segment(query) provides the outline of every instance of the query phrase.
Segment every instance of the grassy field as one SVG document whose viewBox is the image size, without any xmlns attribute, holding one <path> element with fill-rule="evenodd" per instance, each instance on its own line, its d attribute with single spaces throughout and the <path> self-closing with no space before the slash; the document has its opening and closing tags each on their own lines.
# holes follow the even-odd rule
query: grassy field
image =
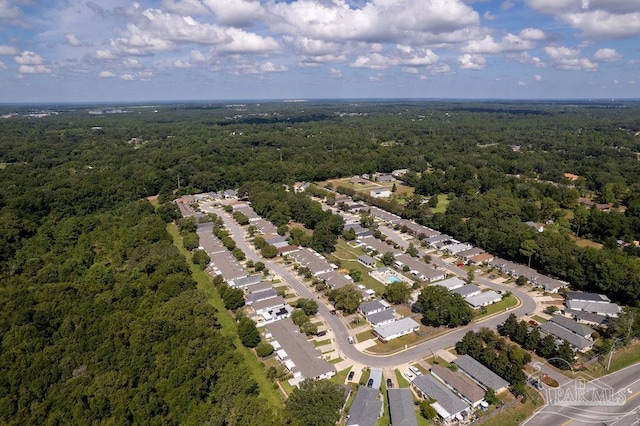
<svg viewBox="0 0 640 426">
<path fill-rule="evenodd" d="M 524 403 L 519 403 L 509 408 L 503 412 L 479 421 L 479 424 L 495 426 L 512 426 L 520 423 L 530 416 L 537 409 L 544 404 L 544 400 L 540 394 L 530 389 L 527 389 L 527 393 L 528 397 Z"/>
<path fill-rule="evenodd" d="M 396 369 L 397 370 L 394 370 L 396 377 L 398 385 L 401 388 L 409 388 L 410 384 L 403 374 L 403 373 Z"/>
<path fill-rule="evenodd" d="M 221 326 L 221 333 L 234 343 L 237 353 L 241 354 L 245 360 L 245 364 L 250 374 L 258 384 L 261 394 L 269 403 L 272 407 L 283 407 L 283 400 L 279 391 L 273 387 L 273 383 L 268 379 L 263 368 L 253 352 L 241 344 L 237 335 L 237 327 L 236 322 L 232 315 L 225 309 L 224 304 L 218 293 L 214 288 L 211 280 L 207 274 L 192 262 L 191 257 L 191 253 L 185 250 L 182 243 L 182 239 L 175 224 L 167 224 L 167 230 L 172 237 L 176 247 L 182 255 L 186 258 L 192 274 L 193 279 L 196 281 L 198 289 L 206 295 L 210 304 L 218 310 L 217 318 Z"/>
<path fill-rule="evenodd" d="M 431 209 L 432 213 L 445 213 L 445 212 L 450 201 L 448 200 L 447 195 L 448 194 L 439 194 L 438 197 L 438 203 L 436 208 Z"/>
<path fill-rule="evenodd" d="M 347 377 L 349 372 L 351 371 L 352 367 L 348 368 L 338 372 L 336 375 L 329 379 L 330 381 L 341 385 L 345 383 Z"/>
<path fill-rule="evenodd" d="M 544 318 L 538 315 L 533 315 L 531 318 L 538 322 L 540 324 L 547 322 L 547 319 Z"/>
<path fill-rule="evenodd" d="M 325 339 L 327 340 L 313 341 L 314 348 L 315 347 L 317 347 L 326 345 L 330 344 L 331 340 L 329 339 Z"/>
<path fill-rule="evenodd" d="M 354 269 L 360 271 L 362 279 L 356 284 L 362 284 L 380 294 L 384 293 L 385 287 L 383 284 L 376 280 L 368 274 L 370 269 L 357 261 L 357 257 L 366 253 L 360 248 L 350 246 L 343 240 L 339 240 L 336 247 L 336 251 L 328 256 L 330 261 L 339 260 L 342 268 L 349 270 Z"/>
<path fill-rule="evenodd" d="M 606 371 L 606 366 L 608 362 L 608 357 L 587 367 L 585 371 L 589 376 L 597 378 L 624 368 L 635 363 L 640 362 L 640 342 L 636 342 L 636 343 L 615 351 L 612 357 L 610 369 Z"/>
<path fill-rule="evenodd" d="M 377 354 L 391 354 L 403 349 L 405 346 L 409 347 L 415 345 L 424 341 L 429 340 L 446 333 L 450 330 L 446 329 L 442 329 L 441 331 L 431 334 L 419 336 L 413 333 L 397 338 L 385 343 L 378 341 L 375 346 L 367 348 L 367 351 Z"/>
<path fill-rule="evenodd" d="M 508 295 L 510 296 L 505 297 L 500 301 L 486 307 L 486 313 L 479 315 L 475 318 L 476 320 L 495 314 L 504 310 L 515 306 L 519 303 L 519 299 L 512 295 Z"/>
</svg>

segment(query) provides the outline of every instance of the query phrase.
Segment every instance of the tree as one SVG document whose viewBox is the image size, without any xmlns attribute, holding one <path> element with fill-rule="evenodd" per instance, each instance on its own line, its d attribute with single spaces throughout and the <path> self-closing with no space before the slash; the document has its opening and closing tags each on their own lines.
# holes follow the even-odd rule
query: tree
<svg viewBox="0 0 640 426">
<path fill-rule="evenodd" d="M 535 350 L 538 346 L 540 344 L 541 336 L 538 327 L 533 327 L 533 328 L 529 333 L 523 345 L 524 348 L 528 350 Z"/>
<path fill-rule="evenodd" d="M 186 250 L 190 251 L 196 249 L 199 245 L 199 238 L 197 234 L 195 233 L 188 233 L 184 235 L 183 240 L 183 246 Z"/>
<path fill-rule="evenodd" d="M 437 327 L 442 326 L 455 327 L 468 324 L 473 319 L 473 312 L 471 308 L 459 294 L 449 292 L 445 287 L 434 285 L 423 289 L 418 298 L 417 303 L 422 309 L 423 315 L 423 322 L 427 325 Z"/>
<path fill-rule="evenodd" d="M 301 309 L 297 309 L 292 312 L 291 317 L 293 323 L 299 327 L 303 324 L 309 322 L 310 320 L 308 316 Z"/>
<path fill-rule="evenodd" d="M 246 316 L 242 316 L 238 324 L 238 335 L 240 339 L 242 344 L 246 347 L 252 348 L 257 346 L 260 343 L 261 339 L 259 332 L 256 327 L 256 323 L 247 317 Z"/>
<path fill-rule="evenodd" d="M 208 265 L 211 259 L 210 258 L 206 251 L 201 249 L 197 249 L 193 251 L 193 257 L 192 259 L 194 263 L 198 265 L 203 269 Z"/>
<path fill-rule="evenodd" d="M 554 305 L 549 305 L 551 306 L 547 306 L 544 310 L 544 313 L 551 315 L 555 314 L 559 309 L 558 307 Z"/>
<path fill-rule="evenodd" d="M 297 299 L 296 307 L 301 309 L 307 316 L 312 316 L 318 313 L 318 304 L 315 300 L 311 299 L 303 298 Z"/>
<path fill-rule="evenodd" d="M 266 342 L 260 342 L 256 347 L 256 354 L 261 357 L 266 357 L 270 355 L 274 352 L 274 348 L 273 347 L 270 343 Z"/>
<path fill-rule="evenodd" d="M 431 263 L 432 261 L 432 256 L 428 254 L 425 254 L 423 257 L 423 261 L 427 264 Z"/>
<path fill-rule="evenodd" d="M 437 412 L 434 407 L 433 409 L 432 402 L 429 400 L 423 400 L 420 404 L 420 412 L 422 416 L 423 417 L 428 420 L 431 420 L 437 417 Z"/>
<path fill-rule="evenodd" d="M 526 285 L 528 281 L 526 277 L 524 275 L 520 275 L 515 281 L 515 284 L 518 286 L 522 286 Z"/>
<path fill-rule="evenodd" d="M 383 254 L 381 258 L 382 263 L 386 266 L 391 266 L 395 260 L 395 256 L 392 251 L 388 251 Z"/>
<path fill-rule="evenodd" d="M 239 308 L 245 305 L 244 292 L 240 289 L 236 288 L 232 288 L 227 285 L 223 286 L 219 286 L 219 290 L 222 298 L 226 309 L 234 311 Z"/>
<path fill-rule="evenodd" d="M 265 269 L 265 265 L 263 262 L 259 261 L 257 263 L 256 261 L 253 267 L 254 267 L 255 272 L 260 272 L 264 270 Z"/>
<path fill-rule="evenodd" d="M 397 189 L 396 183 L 393 183 L 391 190 L 392 193 L 394 193 L 398 190 Z"/>
<path fill-rule="evenodd" d="M 498 326 L 498 331 L 501 335 L 505 336 L 510 337 L 514 335 L 518 324 L 517 318 L 515 314 L 511 313 L 507 318 L 503 324 Z"/>
<path fill-rule="evenodd" d="M 485 400 L 488 404 L 495 405 L 499 403 L 500 402 L 495 392 L 492 388 L 488 388 L 486 391 L 485 396 Z"/>
<path fill-rule="evenodd" d="M 336 308 L 343 311 L 348 314 L 351 314 L 355 312 L 360 304 L 362 293 L 352 283 L 334 290 L 329 293 L 329 299 L 333 300 Z"/>
<path fill-rule="evenodd" d="M 305 379 L 290 395 L 285 404 L 285 410 L 287 416 L 293 424 L 309 426 L 334 426 L 339 419 L 342 406 L 344 392 L 340 386 L 327 380 L 323 380 Z"/>
<path fill-rule="evenodd" d="M 555 338 L 551 335 L 546 335 L 540 342 L 536 351 L 539 355 L 546 359 L 550 358 L 554 356 L 556 351 L 556 347 Z"/>
<path fill-rule="evenodd" d="M 360 282 L 362 279 L 362 274 L 361 270 L 356 268 L 353 268 L 349 270 L 349 275 L 353 280 L 355 282 Z"/>
<path fill-rule="evenodd" d="M 394 282 L 387 285 L 383 296 L 388 302 L 395 304 L 400 304 L 405 303 L 408 301 L 412 291 L 411 287 L 406 283 L 402 281 L 397 281 L 399 282 Z"/>
<path fill-rule="evenodd" d="M 268 259 L 276 257 L 278 253 L 278 251 L 276 247 L 270 244 L 266 244 L 261 250 L 261 254 L 263 257 Z"/>
<path fill-rule="evenodd" d="M 299 327 L 301 332 L 305 333 L 305 335 L 317 335 L 318 333 L 318 325 L 309 321 L 304 323 Z"/>
<path fill-rule="evenodd" d="M 414 258 L 418 257 L 418 253 L 419 255 L 417 248 L 412 244 L 414 243 L 410 243 L 407 249 L 406 248 L 406 253 L 410 255 L 410 256 Z"/>
<path fill-rule="evenodd" d="M 164 222 L 169 223 L 181 217 L 180 212 L 177 206 L 173 203 L 166 202 L 158 206 L 157 210 L 156 210 L 158 214 Z"/>
<path fill-rule="evenodd" d="M 558 361 L 553 364 L 557 367 L 563 370 L 569 369 L 571 365 L 573 365 L 574 361 L 575 353 L 570 344 L 566 340 L 562 340 L 564 341 L 559 345 L 556 356 L 563 361 Z"/>
<path fill-rule="evenodd" d="M 520 249 L 520 254 L 528 257 L 528 267 L 532 266 L 531 265 L 531 260 L 532 256 L 540 251 L 540 247 L 536 244 L 535 240 L 530 239 L 522 242 Z"/>
</svg>

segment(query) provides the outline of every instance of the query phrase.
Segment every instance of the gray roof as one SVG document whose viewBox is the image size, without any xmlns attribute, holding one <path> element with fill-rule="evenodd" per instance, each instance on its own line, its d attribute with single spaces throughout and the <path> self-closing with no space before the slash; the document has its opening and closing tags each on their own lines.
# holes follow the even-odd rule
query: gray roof
<svg viewBox="0 0 640 426">
<path fill-rule="evenodd" d="M 407 317 L 406 317 L 388 324 L 382 325 L 374 328 L 375 333 L 384 340 L 387 340 L 387 338 L 403 332 L 409 330 L 413 330 L 419 327 L 419 324 L 412 319 Z"/>
<path fill-rule="evenodd" d="M 460 371 L 454 372 L 447 368 L 437 365 L 433 365 L 430 371 L 447 385 L 456 393 L 468 402 L 474 405 L 485 398 L 485 391 L 478 385 Z"/>
<path fill-rule="evenodd" d="M 470 295 L 481 291 L 480 287 L 474 284 L 468 284 L 461 287 L 452 290 L 453 293 L 455 293 L 459 294 L 464 298 Z"/>
<path fill-rule="evenodd" d="M 452 277 L 435 283 L 432 285 L 437 285 L 442 286 L 446 288 L 451 291 L 452 290 L 461 287 L 465 285 L 465 281 L 457 277 Z"/>
<path fill-rule="evenodd" d="M 262 278 L 261 274 L 255 274 L 248 276 L 239 278 L 231 280 L 228 282 L 230 286 L 235 287 L 243 287 L 252 285 L 260 283 Z"/>
<path fill-rule="evenodd" d="M 464 355 L 452 361 L 462 370 L 482 386 L 487 389 L 490 388 L 496 391 L 505 387 L 508 386 L 508 382 L 470 356 L 468 355 Z"/>
<path fill-rule="evenodd" d="M 501 300 L 502 296 L 493 290 L 490 290 L 476 295 L 467 297 L 465 300 L 468 303 L 474 308 L 480 307 L 485 305 L 494 303 Z"/>
<path fill-rule="evenodd" d="M 571 299 L 566 301 L 566 307 L 569 309 L 579 311 L 583 311 L 605 315 L 609 315 L 612 316 L 618 314 L 621 310 L 620 306 L 614 303 L 606 302 L 595 302 Z"/>
<path fill-rule="evenodd" d="M 258 292 L 252 293 L 246 296 L 246 303 L 249 305 L 255 302 L 268 299 L 273 298 L 277 296 L 277 291 L 274 289 L 268 289 Z"/>
<path fill-rule="evenodd" d="M 589 349 L 593 344 L 593 342 L 560 326 L 550 320 L 540 325 L 540 329 L 546 333 L 554 336 L 560 340 L 565 340 L 571 344 L 574 347 L 582 351 Z"/>
<path fill-rule="evenodd" d="M 369 313 L 381 310 L 385 310 L 390 308 L 390 305 L 386 301 L 378 300 L 372 300 L 374 301 L 366 302 L 361 304 L 358 309 L 365 315 L 369 315 Z"/>
<path fill-rule="evenodd" d="M 349 413 L 349 417 L 347 423 L 348 426 L 375 426 L 378 419 L 382 413 L 382 409 L 383 401 L 379 400 L 378 397 L 379 392 L 377 389 L 360 386 L 354 399 Z"/>
<path fill-rule="evenodd" d="M 313 275 L 317 275 L 328 272 L 332 271 L 334 269 L 329 263 L 323 256 L 311 249 L 307 248 L 298 251 L 290 255 L 299 265 L 304 267 L 308 267 Z"/>
<path fill-rule="evenodd" d="M 279 296 L 271 298 L 255 302 L 251 306 L 252 309 L 257 312 L 258 310 L 271 308 L 280 306 L 284 306 L 286 303 L 285 299 Z"/>
<path fill-rule="evenodd" d="M 375 265 L 376 263 L 375 259 L 370 256 L 366 255 L 360 255 L 358 258 L 359 261 L 367 265 Z"/>
<path fill-rule="evenodd" d="M 367 319 L 374 327 L 382 323 L 390 322 L 395 320 L 395 314 L 394 310 L 390 309 L 386 309 L 386 310 L 368 315 Z"/>
<path fill-rule="evenodd" d="M 610 300 L 607 296 L 599 294 L 594 293 L 576 292 L 567 292 L 566 296 L 568 301 L 569 300 L 587 301 L 594 302 L 610 302 Z"/>
<path fill-rule="evenodd" d="M 335 288 L 339 288 L 349 284 L 353 284 L 353 281 L 349 280 L 346 276 L 336 271 L 326 272 L 328 273 L 319 274 L 317 277 L 320 279 L 325 281 L 330 287 Z"/>
<path fill-rule="evenodd" d="M 569 318 L 562 316 L 558 315 L 554 315 L 549 321 L 558 325 L 572 332 L 581 336 L 588 336 L 592 334 L 594 330 Z"/>
<path fill-rule="evenodd" d="M 271 282 L 270 282 L 264 281 L 266 282 L 261 282 L 244 287 L 244 290 L 246 294 L 248 294 L 266 290 L 267 289 L 273 288 L 273 286 Z"/>
<path fill-rule="evenodd" d="M 417 421 L 415 407 L 413 401 L 413 395 L 410 389 L 406 388 L 393 388 L 387 390 L 390 417 L 392 426 L 417 426 Z"/>
<path fill-rule="evenodd" d="M 480 254 L 484 253 L 485 251 L 481 249 L 476 247 L 475 247 L 470 248 L 470 249 L 459 252 L 456 254 L 458 257 L 467 259 L 477 255 Z"/>
<path fill-rule="evenodd" d="M 278 341 L 290 359 L 295 365 L 295 369 L 301 373 L 304 378 L 315 378 L 333 371 L 335 372 L 335 366 L 324 360 L 321 352 L 313 346 L 311 342 L 307 340 L 305 335 L 299 332 L 297 326 L 289 318 L 266 325 L 266 329 L 272 334 L 274 340 Z"/>
<path fill-rule="evenodd" d="M 422 393 L 437 401 L 439 405 L 447 411 L 451 415 L 455 415 L 469 407 L 465 402 L 445 386 L 430 375 L 422 375 L 416 377 L 412 382 Z"/>
<path fill-rule="evenodd" d="M 607 321 L 608 321 L 608 317 L 596 313 L 584 311 L 579 311 L 568 309 L 564 312 L 574 317 L 578 321 L 600 325 L 606 325 Z"/>
</svg>

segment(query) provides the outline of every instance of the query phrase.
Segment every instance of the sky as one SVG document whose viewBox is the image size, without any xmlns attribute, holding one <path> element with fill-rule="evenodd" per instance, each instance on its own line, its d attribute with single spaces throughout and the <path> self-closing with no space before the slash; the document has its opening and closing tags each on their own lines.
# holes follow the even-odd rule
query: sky
<svg viewBox="0 0 640 426">
<path fill-rule="evenodd" d="M 132 102 L 185 100 L 387 98 L 526 99 L 603 99 L 640 98 L 640 0 L 196 0 L 0 0 L 0 103 L 73 102 Z"/>
</svg>

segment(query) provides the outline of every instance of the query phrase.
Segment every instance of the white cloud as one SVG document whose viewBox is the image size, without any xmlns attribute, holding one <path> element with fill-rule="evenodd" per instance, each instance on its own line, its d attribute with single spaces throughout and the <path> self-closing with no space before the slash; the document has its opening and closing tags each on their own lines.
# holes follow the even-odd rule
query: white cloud
<svg viewBox="0 0 640 426">
<path fill-rule="evenodd" d="M 204 5 L 215 14 L 216 20 L 221 25 L 237 26 L 241 27 L 250 26 L 255 22 L 262 19 L 265 14 L 265 12 L 259 0 L 203 0 Z"/>
<path fill-rule="evenodd" d="M 111 78 L 115 77 L 115 74 L 113 72 L 109 71 L 102 71 L 99 73 L 99 77 L 104 78 Z"/>
<path fill-rule="evenodd" d="M 510 33 L 503 37 L 502 41 L 498 42 L 494 41 L 493 37 L 489 35 L 485 36 L 482 40 L 473 40 L 466 44 L 462 49 L 464 52 L 471 53 L 485 53 L 494 54 L 504 52 L 522 51 L 531 49 L 535 47 L 535 42 L 524 40 L 517 36 Z"/>
<path fill-rule="evenodd" d="M 598 64 L 591 61 L 588 58 L 580 57 L 580 49 L 573 49 L 562 46 L 548 46 L 544 48 L 547 55 L 551 57 L 555 68 L 563 70 L 573 70 L 594 71 L 598 69 Z"/>
<path fill-rule="evenodd" d="M 338 79 L 342 78 L 342 74 L 341 70 L 334 68 L 330 68 L 329 73 L 332 78 Z"/>
<path fill-rule="evenodd" d="M 599 62 L 613 62 L 622 59 L 622 55 L 619 54 L 615 49 L 609 48 L 602 48 L 597 51 L 594 55 L 594 59 Z"/>
<path fill-rule="evenodd" d="M 640 2 L 625 0 L 584 0 L 580 2 L 575 0 L 527 0 L 527 4 L 536 11 L 548 14 L 582 31 L 581 36 L 591 39 L 608 39 L 625 38 L 640 35 Z"/>
<path fill-rule="evenodd" d="M 519 53 L 515 53 L 507 54 L 506 57 L 509 60 L 515 61 L 524 64 L 531 64 L 538 68 L 546 67 L 546 65 L 540 58 L 535 56 L 531 56 L 528 52 L 521 52 Z"/>
<path fill-rule="evenodd" d="M 173 0 L 162 0 L 162 5 L 169 11 L 181 15 L 189 16 L 198 15 L 206 15 L 210 13 L 210 10 L 202 4 L 200 0 L 181 0 L 177 1 Z"/>
<path fill-rule="evenodd" d="M 34 52 L 30 51 L 22 51 L 19 56 L 15 56 L 14 58 L 17 63 L 21 65 L 41 65 L 45 62 L 42 57 Z"/>
<path fill-rule="evenodd" d="M 483 15 L 483 19 L 487 20 L 488 21 L 494 21 L 496 18 L 496 16 L 492 14 L 488 11 L 486 11 Z"/>
<path fill-rule="evenodd" d="M 522 81 L 519 81 L 518 84 L 518 86 L 524 87 L 528 86 L 526 85 L 528 84 Z"/>
<path fill-rule="evenodd" d="M 22 16 L 22 11 L 17 7 L 12 5 L 10 1 L 6 0 L 0 0 L 0 20 L 4 20 L 9 21 L 16 20 Z"/>
<path fill-rule="evenodd" d="M 0 70 L 6 70 L 7 68 L 5 64 L 1 61 L 0 62 Z"/>
<path fill-rule="evenodd" d="M 504 11 L 508 10 L 514 7 L 514 3 L 512 1 L 508 0 L 503 2 L 502 2 L 500 6 L 500 9 Z"/>
<path fill-rule="evenodd" d="M 538 74 L 534 75 L 534 80 L 537 81 L 542 81 L 542 76 L 540 75 L 536 75 Z"/>
<path fill-rule="evenodd" d="M 52 71 L 44 65 L 20 65 L 18 68 L 18 72 L 21 74 L 50 74 Z"/>
<path fill-rule="evenodd" d="M 402 70 L 407 73 L 412 74 L 418 74 L 419 72 L 419 70 L 415 67 L 404 67 Z"/>
<path fill-rule="evenodd" d="M 452 74 L 450 67 L 448 64 L 438 64 L 430 66 L 428 68 L 431 74 L 435 75 L 440 74 L 445 75 Z"/>
<path fill-rule="evenodd" d="M 83 44 L 81 42 L 74 34 L 70 33 L 66 33 L 65 36 L 65 40 L 67 43 L 68 44 L 75 47 L 80 46 Z"/>
<path fill-rule="evenodd" d="M 546 34 L 542 30 L 535 28 L 533 28 L 529 27 L 531 28 L 526 28 L 521 31 L 520 31 L 519 35 L 522 39 L 529 40 L 533 40 L 537 41 L 542 40 L 546 38 Z"/>
<path fill-rule="evenodd" d="M 14 47 L 5 45 L 0 45 L 0 55 L 6 56 L 13 55 L 17 54 L 19 50 Z"/>
<path fill-rule="evenodd" d="M 486 59 L 481 55 L 465 53 L 464 55 L 457 57 L 460 69 L 479 70 L 484 68 L 486 64 Z"/>
<path fill-rule="evenodd" d="M 427 66 L 435 64 L 438 60 L 438 55 L 429 49 L 417 48 L 405 45 L 397 45 L 395 50 L 384 54 L 376 52 L 359 56 L 349 65 L 356 68 L 385 69 L 394 66 L 414 67 L 423 66 Z"/>
<path fill-rule="evenodd" d="M 121 79 L 127 81 L 134 81 L 135 79 L 134 75 L 130 74 L 126 73 L 128 74 L 123 74 L 118 77 Z"/>
</svg>

